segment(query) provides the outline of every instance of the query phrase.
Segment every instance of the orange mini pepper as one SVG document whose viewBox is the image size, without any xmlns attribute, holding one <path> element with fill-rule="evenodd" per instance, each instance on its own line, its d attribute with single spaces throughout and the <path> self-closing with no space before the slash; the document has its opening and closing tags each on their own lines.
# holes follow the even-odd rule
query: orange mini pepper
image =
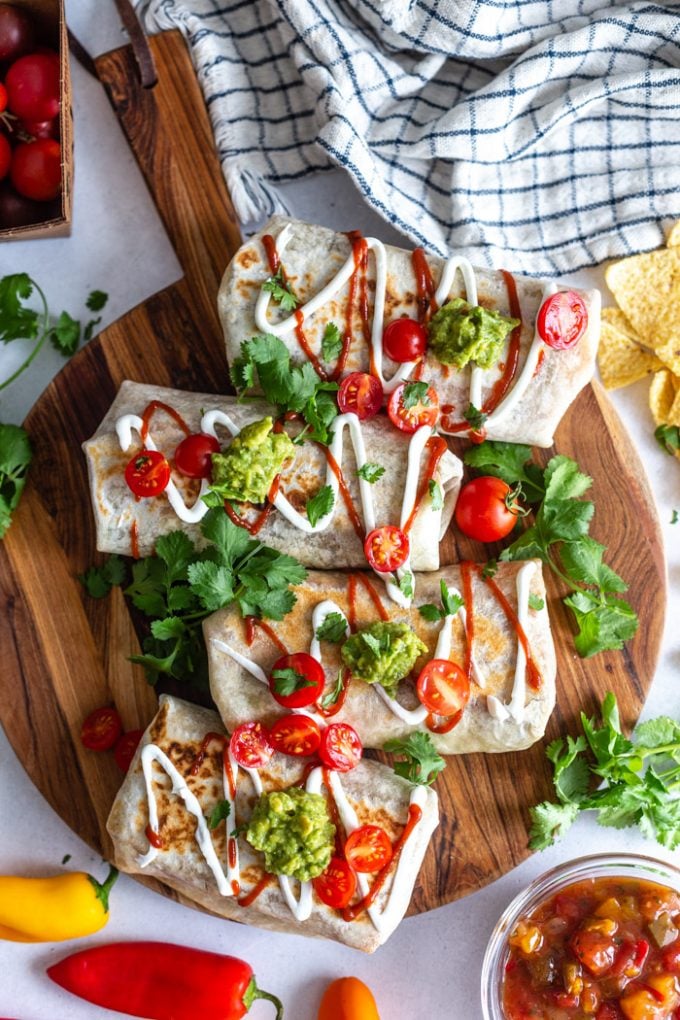
<svg viewBox="0 0 680 1020">
<path fill-rule="evenodd" d="M 375 1000 L 369 988 L 359 979 L 352 977 L 345 977 L 333 981 L 326 989 L 319 1008 L 318 1020 L 380 1020 Z"/>
</svg>

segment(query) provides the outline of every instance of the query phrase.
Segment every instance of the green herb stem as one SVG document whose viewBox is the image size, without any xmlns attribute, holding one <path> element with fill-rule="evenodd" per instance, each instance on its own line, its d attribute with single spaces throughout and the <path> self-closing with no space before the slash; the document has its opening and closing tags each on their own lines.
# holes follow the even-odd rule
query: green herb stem
<svg viewBox="0 0 680 1020">
<path fill-rule="evenodd" d="M 48 337 L 50 324 L 49 313 L 46 296 L 38 284 L 32 279 L 32 285 L 39 295 L 42 303 L 42 317 L 43 323 L 42 332 L 33 349 L 29 355 L 19 368 L 9 377 L 0 384 L 0 391 L 6 388 L 18 378 L 22 373 L 28 369 L 39 353 Z"/>
</svg>

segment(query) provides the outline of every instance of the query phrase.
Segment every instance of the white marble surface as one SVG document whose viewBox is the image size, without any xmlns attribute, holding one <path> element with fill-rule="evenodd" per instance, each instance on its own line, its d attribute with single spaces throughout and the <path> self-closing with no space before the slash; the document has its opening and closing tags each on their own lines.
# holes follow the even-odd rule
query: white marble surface
<svg viewBox="0 0 680 1020">
<path fill-rule="evenodd" d="M 429 914 L 406 920 L 386 946 L 371 958 L 329 943 L 261 932 L 181 908 L 123 876 L 113 892 L 111 919 L 105 933 L 76 943 L 31 946 L 0 942 L 0 1015 L 25 1020 L 88 1020 L 115 1016 L 64 994 L 45 977 L 45 966 L 70 951 L 108 939 L 161 938 L 241 956 L 252 963 L 262 986 L 278 993 L 286 1003 L 288 1020 L 313 1020 L 324 984 L 338 976 L 355 973 L 373 988 L 383 1020 L 422 1016 L 446 1020 L 480 1020 L 479 981 L 483 950 L 496 919 L 511 898 L 535 876 L 555 864 L 588 851 L 637 850 L 668 858 L 672 856 L 629 831 L 601 830 L 592 818 L 581 818 L 561 845 L 536 856 L 483 891 Z M 88 291 L 95 286 L 111 293 L 103 325 L 180 275 L 178 266 L 129 152 L 100 88 L 76 66 L 74 70 L 76 161 L 74 230 L 70 239 L 5 245 L 0 250 L 0 273 L 28 270 L 42 283 L 55 307 L 77 314 Z M 69 867 L 105 874 L 105 866 L 57 817 L 29 781 L 4 735 L 0 735 L 0 872 L 32 874 L 58 870 L 64 854 L 72 854 Z M 645 463 L 658 505 L 668 553 L 670 589 L 668 620 L 678 620 L 680 611 L 680 525 L 670 526 L 672 508 L 680 508 L 680 465 L 663 454 L 655 444 L 646 405 L 645 382 L 613 396 Z M 367 214 L 351 184 L 337 175 L 326 175 L 285 191 L 292 210 L 303 217 L 346 229 L 358 226 L 391 240 L 394 232 Z M 112 6 L 97 0 L 66 0 L 71 27 L 94 54 L 119 45 L 122 37 Z M 668 625 L 657 675 L 644 714 L 680 714 L 680 636 L 677 626 Z M 0 396 L 0 420 L 20 421 L 62 362 L 57 354 L 46 350 L 26 376 Z M 0 350 L 0 378 L 19 362 L 19 351 Z M 250 1012 L 254 1020 L 272 1016 L 267 1003 L 257 1003 Z M 582 274 L 579 281 L 594 280 L 594 274 Z M 597 670 L 597 659 L 582 668 Z"/>
</svg>

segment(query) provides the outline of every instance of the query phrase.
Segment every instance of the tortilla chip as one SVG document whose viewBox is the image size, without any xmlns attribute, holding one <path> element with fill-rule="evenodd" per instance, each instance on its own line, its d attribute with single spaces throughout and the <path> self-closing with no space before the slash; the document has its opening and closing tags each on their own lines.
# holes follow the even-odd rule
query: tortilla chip
<svg viewBox="0 0 680 1020">
<path fill-rule="evenodd" d="M 624 314 L 645 345 L 652 348 L 666 365 L 680 376 L 680 247 L 673 247 L 623 259 L 610 265 L 606 270 L 605 279 Z"/>
<path fill-rule="evenodd" d="M 601 309 L 601 321 L 608 324 L 613 327 L 620 333 L 624 334 L 629 338 L 639 345 L 642 345 L 642 340 L 633 328 L 622 311 L 618 308 L 610 306 Z"/>
<path fill-rule="evenodd" d="M 615 389 L 629 385 L 653 372 L 663 369 L 663 364 L 653 353 L 643 350 L 635 340 L 636 334 L 630 329 L 622 313 L 615 309 L 603 309 L 600 342 L 598 353 L 598 365 L 603 384 L 608 389 Z M 623 319 L 625 331 L 621 330 L 615 325 L 605 319 L 604 311 L 618 313 L 606 319 Z"/>
<path fill-rule="evenodd" d="M 667 247 L 673 247 L 680 246 L 680 221 L 677 221 L 671 228 L 666 240 Z"/>
<path fill-rule="evenodd" d="M 654 374 L 650 388 L 649 399 L 649 405 L 656 425 L 665 424 L 675 424 L 680 425 L 680 405 L 677 400 L 680 393 L 680 378 L 676 377 L 667 369 L 662 369 Z M 678 420 L 671 420 L 671 414 L 675 411 L 679 414 Z"/>
</svg>

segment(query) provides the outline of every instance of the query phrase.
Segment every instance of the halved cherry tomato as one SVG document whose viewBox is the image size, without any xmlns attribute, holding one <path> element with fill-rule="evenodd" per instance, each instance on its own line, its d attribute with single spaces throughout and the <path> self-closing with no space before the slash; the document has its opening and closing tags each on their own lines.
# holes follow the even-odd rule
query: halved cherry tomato
<svg viewBox="0 0 680 1020">
<path fill-rule="evenodd" d="M 369 564 L 373 569 L 381 573 L 393 572 L 405 563 L 408 558 L 410 550 L 410 543 L 407 534 L 395 526 L 389 525 L 371 531 L 366 538 L 364 545 L 364 551 Z"/>
<path fill-rule="evenodd" d="M 536 326 L 538 334 L 547 345 L 554 349 L 567 349 L 576 345 L 586 331 L 588 324 L 588 314 L 586 306 L 579 294 L 573 291 L 555 293 L 544 301 L 538 313 Z"/>
<path fill-rule="evenodd" d="M 313 880 L 313 887 L 320 900 L 327 905 L 335 909 L 342 909 L 349 905 L 356 889 L 356 876 L 347 862 L 340 857 L 333 857 L 325 871 L 319 876 Z"/>
<path fill-rule="evenodd" d="M 508 496 L 511 492 L 510 486 L 503 480 L 492 476 L 484 476 L 473 480 L 462 487 L 455 508 L 455 518 L 457 526 L 466 536 L 482 542 L 495 542 L 505 537 L 512 531 L 519 515 L 507 506 Z"/>
<path fill-rule="evenodd" d="M 345 843 L 345 855 L 348 862 L 355 871 L 365 873 L 375 872 L 381 870 L 391 861 L 393 854 L 392 844 L 386 832 L 380 826 L 367 824 L 359 827 L 352 832 Z"/>
<path fill-rule="evenodd" d="M 340 772 L 347 772 L 356 767 L 361 759 L 363 751 L 363 746 L 357 732 L 351 725 L 344 723 L 332 723 L 322 733 L 319 754 L 323 763 L 328 767 Z"/>
<path fill-rule="evenodd" d="M 142 497 L 151 497 L 159 495 L 165 490 L 170 480 L 170 465 L 161 452 L 147 449 L 143 449 L 131 458 L 125 470 L 125 481 L 135 496 Z"/>
<path fill-rule="evenodd" d="M 419 428 L 426 425 L 433 427 L 436 423 L 439 412 L 439 403 L 437 394 L 432 386 L 428 386 L 422 397 L 412 401 L 412 394 L 419 392 L 406 388 L 421 385 L 409 382 L 398 385 L 390 396 L 387 407 L 388 414 L 393 424 L 399 429 L 408 433 L 414 433 Z"/>
<path fill-rule="evenodd" d="M 144 732 L 141 728 L 121 734 L 115 746 L 114 751 L 114 758 L 118 766 L 123 773 L 128 771 Z"/>
<path fill-rule="evenodd" d="M 321 731 L 316 721 L 303 714 L 291 714 L 278 719 L 269 730 L 269 740 L 275 750 L 288 755 L 305 757 L 313 755 L 318 749 L 321 741 Z"/>
<path fill-rule="evenodd" d="M 380 381 L 373 375 L 363 372 L 353 372 L 342 381 L 338 394 L 338 405 L 341 413 L 355 413 L 360 420 L 366 420 L 375 416 L 380 410 L 383 400 L 383 391 Z"/>
<path fill-rule="evenodd" d="M 180 442 L 175 451 L 174 462 L 177 469 L 181 474 L 191 478 L 210 478 L 212 469 L 212 455 L 220 452 L 220 443 L 215 437 L 201 433 L 196 433 L 188 436 Z"/>
<path fill-rule="evenodd" d="M 383 333 L 383 349 L 386 355 L 395 362 L 402 362 L 415 361 L 424 354 L 427 343 L 427 332 L 422 324 L 410 318 L 402 317 L 389 323 Z"/>
<path fill-rule="evenodd" d="M 97 752 L 109 750 L 115 745 L 122 732 L 122 723 L 118 712 L 113 707 L 103 707 L 95 710 L 88 715 L 81 726 L 81 741 L 84 747 Z"/>
<path fill-rule="evenodd" d="M 237 763 L 244 768 L 258 769 L 269 761 L 274 752 L 274 747 L 270 744 L 266 730 L 260 721 L 243 723 L 233 731 L 230 742 L 230 749 Z"/>
<path fill-rule="evenodd" d="M 469 680 L 462 668 L 454 662 L 444 659 L 431 659 L 420 673 L 416 685 L 416 689 L 419 700 L 430 712 L 443 717 L 453 716 L 464 709 L 469 698 L 470 690 Z"/>
<path fill-rule="evenodd" d="M 325 683 L 325 674 L 322 665 L 312 655 L 301 652 L 287 655 L 280 658 L 273 664 L 269 679 L 270 689 L 275 700 L 285 708 L 300 708 L 314 703 L 322 694 Z"/>
</svg>

